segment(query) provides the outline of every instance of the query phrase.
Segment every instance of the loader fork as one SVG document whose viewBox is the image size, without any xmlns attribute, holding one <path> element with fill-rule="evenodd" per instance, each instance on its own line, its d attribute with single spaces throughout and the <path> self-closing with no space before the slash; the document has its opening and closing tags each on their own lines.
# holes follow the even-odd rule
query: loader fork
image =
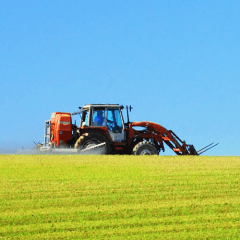
<svg viewBox="0 0 240 240">
<path fill-rule="evenodd" d="M 173 131 L 169 130 L 168 130 L 165 135 L 167 135 L 162 137 L 163 141 L 178 155 L 199 155 L 193 145 L 186 144 L 186 142 L 181 140 Z"/>
</svg>

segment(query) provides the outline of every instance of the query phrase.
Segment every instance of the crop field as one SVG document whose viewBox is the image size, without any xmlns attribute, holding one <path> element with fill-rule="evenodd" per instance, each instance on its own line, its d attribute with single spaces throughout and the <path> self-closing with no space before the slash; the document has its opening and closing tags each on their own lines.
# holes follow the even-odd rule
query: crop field
<svg viewBox="0 0 240 240">
<path fill-rule="evenodd" d="M 157 156 L 104 156 L 34 155 L 0 155 L 0 239 L 240 239 L 240 157 Z"/>
</svg>

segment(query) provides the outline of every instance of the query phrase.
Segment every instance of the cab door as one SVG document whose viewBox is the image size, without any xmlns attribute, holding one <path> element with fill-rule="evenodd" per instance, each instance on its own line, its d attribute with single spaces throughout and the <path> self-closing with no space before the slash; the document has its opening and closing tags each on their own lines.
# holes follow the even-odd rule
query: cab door
<svg viewBox="0 0 240 240">
<path fill-rule="evenodd" d="M 120 109 L 116 109 L 108 108 L 106 109 L 107 125 L 108 130 L 113 142 L 121 142 L 125 140 L 125 132 L 123 119 L 122 114 Z"/>
</svg>

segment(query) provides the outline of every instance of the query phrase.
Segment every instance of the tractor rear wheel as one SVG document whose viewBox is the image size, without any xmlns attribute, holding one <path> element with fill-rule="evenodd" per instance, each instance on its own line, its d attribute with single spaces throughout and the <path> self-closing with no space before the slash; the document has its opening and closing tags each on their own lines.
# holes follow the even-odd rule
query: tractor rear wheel
<svg viewBox="0 0 240 240">
<path fill-rule="evenodd" d="M 78 139 L 80 139 L 79 143 L 78 148 L 80 151 L 86 149 L 90 147 L 94 147 L 94 146 L 105 142 L 106 143 L 105 146 L 101 147 L 99 147 L 103 150 L 99 152 L 101 153 L 99 154 L 108 154 L 110 153 L 110 149 L 109 142 L 106 137 L 98 133 L 86 133 L 88 134 L 84 134 Z"/>
<path fill-rule="evenodd" d="M 135 147 L 133 149 L 133 154 L 136 155 L 158 155 L 158 151 L 154 145 L 154 144 L 148 141 L 142 141 L 135 145 Z"/>
</svg>

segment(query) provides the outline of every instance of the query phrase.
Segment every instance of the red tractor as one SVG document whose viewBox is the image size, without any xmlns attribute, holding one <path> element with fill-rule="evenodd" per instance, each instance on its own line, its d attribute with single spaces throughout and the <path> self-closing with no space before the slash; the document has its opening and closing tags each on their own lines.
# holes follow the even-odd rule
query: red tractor
<svg viewBox="0 0 240 240">
<path fill-rule="evenodd" d="M 77 112 L 72 114 L 73 115 L 80 114 L 81 119 L 79 128 L 72 122 L 71 113 L 57 112 L 53 113 L 50 121 L 45 121 L 45 137 L 43 145 L 38 147 L 42 151 L 50 151 L 53 153 L 63 152 L 64 153 L 82 153 L 92 149 L 102 148 L 101 154 L 123 154 L 146 155 L 158 155 L 162 150 L 164 153 L 164 143 L 168 146 L 178 155 L 198 155 L 203 152 L 196 151 L 193 145 L 188 145 L 183 141 L 173 132 L 156 123 L 150 122 L 130 122 L 128 110 L 132 111 L 131 108 L 126 107 L 127 113 L 127 121 L 125 124 L 122 113 L 123 106 L 118 104 L 86 104 Z M 212 144 L 208 145 L 213 147 Z"/>
</svg>

